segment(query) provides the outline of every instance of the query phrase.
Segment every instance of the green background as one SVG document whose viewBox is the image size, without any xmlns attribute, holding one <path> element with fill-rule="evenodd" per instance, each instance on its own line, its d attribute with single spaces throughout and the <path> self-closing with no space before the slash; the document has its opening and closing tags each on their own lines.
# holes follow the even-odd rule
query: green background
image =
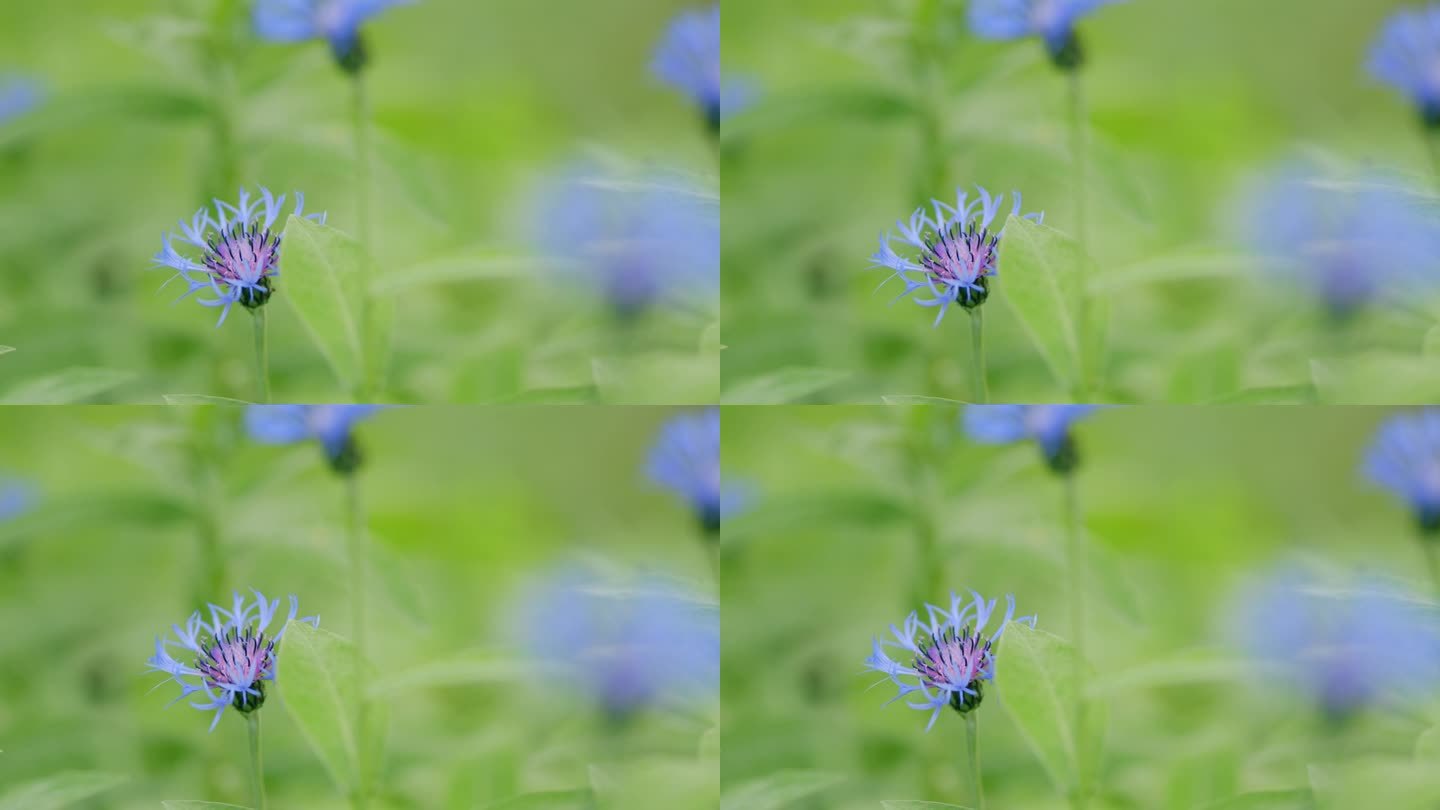
<svg viewBox="0 0 1440 810">
<path fill-rule="evenodd" d="M 718 775 L 718 706 L 712 701 L 643 713 L 620 731 L 608 731 L 594 708 L 528 662 L 513 606 L 526 584 L 558 564 L 578 560 L 618 571 L 654 571 L 713 606 L 713 574 L 687 507 L 646 481 L 642 466 L 653 436 L 670 412 L 662 409 L 399 409 L 382 412 L 357 429 L 367 461 L 360 480 L 370 526 L 368 638 L 378 683 L 388 683 L 389 736 L 375 808 L 483 808 L 539 792 L 594 790 L 594 795 L 527 799 L 506 808 L 714 808 Z M 159 809 L 163 799 L 199 799 L 250 806 L 245 723 L 231 710 L 207 733 L 212 714 L 169 703 L 180 689 L 145 669 L 156 639 L 208 600 L 228 605 L 230 590 L 254 587 L 272 597 L 297 594 L 302 615 L 319 614 L 323 630 L 351 633 L 342 489 L 314 445 L 258 446 L 239 432 L 239 409 L 108 406 L 8 409 L 0 423 L 1 477 L 27 479 L 41 490 L 35 511 L 0 525 L 0 807 L 21 785 L 75 771 L 115 775 L 120 784 L 95 800 L 57 807 Z M 290 715 L 283 654 L 278 684 L 261 710 L 271 809 L 348 807 Z"/>
</svg>

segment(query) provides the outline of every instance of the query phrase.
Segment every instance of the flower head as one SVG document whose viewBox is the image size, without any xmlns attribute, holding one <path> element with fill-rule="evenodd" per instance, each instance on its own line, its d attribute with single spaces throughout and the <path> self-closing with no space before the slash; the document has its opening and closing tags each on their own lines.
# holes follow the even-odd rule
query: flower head
<svg viewBox="0 0 1440 810">
<path fill-rule="evenodd" d="M 1435 223 L 1433 212 L 1422 210 L 1415 197 L 1387 177 L 1371 176 L 1356 182 L 1339 183 L 1306 162 L 1290 161 L 1271 172 L 1254 185 L 1240 208 L 1241 230 L 1258 251 L 1276 260 L 1276 269 L 1294 281 L 1314 289 L 1331 314 L 1341 319 L 1359 310 L 1365 304 L 1408 281 L 1431 283 L 1424 271 L 1433 267 L 1440 252 L 1440 229 Z"/>
<path fill-rule="evenodd" d="M 1407 95 L 1417 108 L 1426 124 L 1432 127 L 1440 126 L 1440 4 L 1433 4 L 1423 9 L 1399 10 L 1387 20 L 1370 54 L 1369 69 L 1376 78 Z"/>
<path fill-rule="evenodd" d="M 281 234 L 272 232 L 285 202 L 285 195 L 275 196 L 262 186 L 259 200 L 241 188 L 237 206 L 214 200 L 214 211 L 203 208 L 189 220 L 179 222 L 179 235 L 167 234 L 162 238 L 162 249 L 154 258 L 155 265 L 173 268 L 189 288 L 182 298 L 200 291 L 214 297 L 195 299 L 204 306 L 223 308 L 217 326 L 223 323 L 235 302 L 251 310 L 266 304 L 274 290 L 274 280 L 279 274 Z M 324 214 L 304 215 L 304 195 L 296 191 L 293 215 L 324 222 Z M 183 253 L 174 246 L 177 240 L 187 247 Z"/>
<path fill-rule="evenodd" d="M 712 129 L 718 130 L 721 118 L 723 90 L 721 76 L 720 33 L 720 7 L 718 3 L 707 10 L 694 10 L 682 12 L 674 19 L 656 51 L 651 66 L 653 72 L 660 80 L 691 97 L 700 108 Z"/>
<path fill-rule="evenodd" d="M 647 471 L 652 482 L 675 493 L 689 504 L 708 533 L 718 532 L 726 499 L 721 480 L 720 438 L 721 434 L 719 410 L 712 408 L 701 412 L 684 414 L 674 417 L 664 425 L 656 442 L 650 452 Z"/>
<path fill-rule="evenodd" d="M 7 520 L 20 516 L 32 508 L 36 499 L 35 488 L 27 482 L 15 480 L 0 480 L 0 520 Z"/>
<path fill-rule="evenodd" d="M 617 582 L 577 565 L 565 565 L 549 573 L 525 594 L 517 614 L 522 618 L 517 628 L 535 657 L 555 671 L 568 686 L 597 702 L 608 716 L 619 720 L 668 698 L 687 699 L 716 693 L 719 673 L 719 616 L 714 604 L 696 600 L 667 580 L 652 576 Z"/>
<path fill-rule="evenodd" d="M 1433 408 L 1392 417 L 1381 426 L 1367 454 L 1363 470 L 1370 480 L 1401 498 L 1410 506 L 1419 524 L 1427 533 L 1440 531 L 1440 409 Z"/>
<path fill-rule="evenodd" d="M 1036 36 L 1041 38 L 1055 63 L 1066 70 L 1076 67 L 1081 63 L 1081 54 L 1074 27 L 1078 20 L 1100 7 L 1118 0 L 975 0 L 970 7 L 970 26 L 978 36 L 989 39 L 1005 40 Z"/>
<path fill-rule="evenodd" d="M 598 289 L 621 318 L 633 318 L 667 298 L 714 299 L 719 286 L 719 203 L 681 178 L 657 172 L 635 181 L 587 162 L 573 164 L 543 184 L 535 219 L 535 239 L 544 252 L 561 260 L 572 280 Z"/>
<path fill-rule="evenodd" d="M 348 474 L 359 468 L 362 458 L 352 434 L 354 425 L 384 407 L 377 405 L 252 405 L 246 411 L 246 427 L 252 438 L 264 444 L 290 444 L 313 439 L 320 444 L 328 462 L 337 473 Z"/>
<path fill-rule="evenodd" d="M 985 302 L 989 292 L 989 279 L 997 274 L 1002 230 L 990 231 L 1003 202 L 1004 194 L 993 197 L 984 189 L 977 187 L 978 197 L 971 199 L 964 190 L 958 191 L 954 207 L 932 199 L 933 214 L 921 208 L 915 210 L 907 221 L 896 222 L 899 238 L 908 249 L 903 256 L 894 249 L 891 233 L 881 234 L 879 251 L 871 258 L 875 266 L 890 268 L 905 286 L 900 298 L 917 290 L 926 290 L 931 297 L 914 299 L 919 305 L 940 308 L 934 323 L 939 324 L 949 306 L 956 303 L 969 310 Z M 1021 216 L 1021 195 L 1015 192 L 1010 217 Z M 1024 214 L 1023 218 L 1041 222 L 1043 214 Z"/>
<path fill-rule="evenodd" d="M 1261 662 L 1277 669 L 1287 681 L 1304 690 L 1330 717 L 1343 718 L 1368 705 L 1430 689 L 1440 676 L 1440 628 L 1433 609 L 1381 582 L 1329 583 L 1290 565 L 1269 573 L 1265 579 L 1242 591 L 1232 619 L 1244 649 Z"/>
<path fill-rule="evenodd" d="M 1036 622 L 1035 616 L 1015 618 L 1015 599 L 1008 595 L 1006 612 L 988 637 L 983 634 L 995 611 L 996 600 L 986 601 L 974 591 L 969 602 L 952 592 L 949 611 L 929 603 L 925 607 L 928 619 L 924 622 L 913 610 L 899 627 L 893 625 L 889 628 L 893 639 L 873 640 L 872 654 L 865 661 L 867 669 L 885 674 L 898 687 L 898 694 L 890 702 L 911 697 L 906 705 L 913 709 L 931 712 L 927 732 L 947 705 L 963 715 L 979 706 L 983 698 L 983 682 L 994 679 L 996 650 L 994 646 L 1011 622 L 1027 623 L 1033 628 Z M 901 661 L 894 660 L 885 652 L 884 647 L 898 648 L 905 651 Z"/>
<path fill-rule="evenodd" d="M 255 31 L 263 39 L 276 42 L 293 42 L 324 38 L 329 44 L 337 62 L 351 72 L 364 66 L 365 55 L 360 36 L 360 27 L 368 20 L 390 7 L 409 3 L 415 0 L 256 0 L 253 17 Z"/>
<path fill-rule="evenodd" d="M 1054 471 L 1062 474 L 1071 471 L 1079 460 L 1069 427 L 1101 406 L 1091 405 L 970 405 L 964 411 L 964 423 L 967 434 L 975 441 L 988 444 L 1006 444 L 1026 440 L 1035 440 L 1047 462 Z"/>
<path fill-rule="evenodd" d="M 0 124 L 24 114 L 38 105 L 43 97 L 43 89 L 39 82 L 28 77 L 14 76 L 0 77 Z"/>
<path fill-rule="evenodd" d="M 275 681 L 277 664 L 276 645 L 286 632 L 284 625 L 271 636 L 266 634 L 280 607 L 280 599 L 268 601 L 259 591 L 252 591 L 255 599 L 249 600 L 236 593 L 231 611 L 210 603 L 208 623 L 198 610 L 190 616 L 184 627 L 172 625 L 174 638 L 156 639 L 154 656 L 147 661 L 151 671 L 164 672 L 182 688 L 177 701 L 202 692 L 205 700 L 189 704 L 199 710 L 216 712 L 210 730 L 215 727 L 226 707 L 232 707 L 244 714 L 257 710 L 265 702 L 265 681 Z M 286 623 L 297 620 L 298 600 L 292 594 Z M 307 617 L 299 620 L 318 627 L 318 617 Z M 182 648 L 181 660 L 171 656 L 170 649 Z"/>
</svg>

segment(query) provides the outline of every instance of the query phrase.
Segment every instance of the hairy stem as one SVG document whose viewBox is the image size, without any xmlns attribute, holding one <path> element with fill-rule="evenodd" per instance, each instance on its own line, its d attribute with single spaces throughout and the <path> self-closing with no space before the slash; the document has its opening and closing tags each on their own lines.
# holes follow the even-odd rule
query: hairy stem
<svg viewBox="0 0 1440 810">
<path fill-rule="evenodd" d="M 973 804 L 974 810 L 985 810 L 985 804 L 982 774 L 980 760 L 977 711 L 972 710 L 964 715 L 966 730 L 969 774 L 971 780 Z"/>
<path fill-rule="evenodd" d="M 253 323 L 254 340 L 260 403 L 269 403 L 271 398 L 269 373 L 267 319 L 265 306 L 260 306 L 251 310 Z"/>
<path fill-rule="evenodd" d="M 357 473 L 352 472 L 345 477 L 347 516 L 347 550 L 352 618 L 354 685 L 356 700 L 355 724 L 361 752 L 365 750 L 369 729 L 366 641 L 366 625 L 365 522 L 363 505 Z M 358 810 L 367 806 L 369 793 L 369 769 L 362 760 L 360 781 L 352 795 L 352 805 Z"/>
<path fill-rule="evenodd" d="M 251 771 L 252 793 L 255 810 L 266 810 L 266 797 L 264 785 L 262 759 L 260 713 L 258 709 L 245 714 L 247 722 Z"/>
<path fill-rule="evenodd" d="M 1075 808 L 1085 808 L 1088 789 L 1082 741 L 1086 739 L 1085 726 L 1087 718 L 1086 699 L 1086 637 L 1084 577 L 1084 562 L 1081 533 L 1081 514 L 1076 477 L 1073 471 L 1064 475 L 1064 504 L 1066 531 L 1065 555 L 1068 578 L 1067 588 L 1071 618 L 1072 638 L 1075 650 L 1073 679 L 1077 695 L 1074 720 L 1074 738 L 1077 755 L 1077 782 L 1071 804 Z"/>
<path fill-rule="evenodd" d="M 983 307 L 978 306 L 969 311 L 971 326 L 972 354 L 972 385 L 971 394 L 974 402 L 985 404 L 990 401 L 983 339 Z"/>
</svg>

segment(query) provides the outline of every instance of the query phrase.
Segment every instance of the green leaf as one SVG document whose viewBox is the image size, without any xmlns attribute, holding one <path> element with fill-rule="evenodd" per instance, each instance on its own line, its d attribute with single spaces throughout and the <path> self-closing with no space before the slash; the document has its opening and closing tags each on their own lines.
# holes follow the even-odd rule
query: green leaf
<svg viewBox="0 0 1440 810">
<path fill-rule="evenodd" d="M 780 810 L 834 787 L 843 781 L 843 777 L 838 774 L 815 771 L 790 770 L 776 773 L 768 777 L 746 783 L 726 791 L 721 799 L 721 810 Z"/>
<path fill-rule="evenodd" d="M 1102 724 L 1095 703 L 1090 704 L 1085 724 L 1087 738 L 1080 747 L 1076 745 L 1075 725 L 1078 694 L 1075 674 L 1078 670 L 1077 653 L 1071 643 L 1055 635 L 1020 624 L 1011 624 L 1006 630 L 997 659 L 995 680 L 1008 713 L 1061 794 L 1067 794 L 1079 781 L 1082 770 L 1078 752 L 1084 751 L 1086 773 L 1098 760 Z"/>
<path fill-rule="evenodd" d="M 963 401 L 930 396 L 916 395 L 884 395 L 880 398 L 885 405 L 931 405 L 954 406 L 968 404 Z"/>
<path fill-rule="evenodd" d="M 1342 357 L 1311 361 L 1312 380 L 1322 402 L 1329 404 L 1357 404 L 1388 405 L 1396 403 L 1429 402 L 1440 400 L 1440 375 L 1436 375 L 1434 358 L 1376 350 Z"/>
<path fill-rule="evenodd" d="M 887 810 L 972 810 L 967 806 L 918 800 L 881 800 L 881 806 Z"/>
<path fill-rule="evenodd" d="M 726 388 L 721 395 L 721 404 L 783 404 L 800 402 L 844 381 L 852 375 L 848 371 L 818 368 L 790 367 L 768 374 L 748 379 Z"/>
<path fill-rule="evenodd" d="M 589 789 L 577 789 L 575 790 L 547 791 L 528 793 L 483 806 L 483 810 L 589 810 L 595 806 L 593 791 Z"/>
<path fill-rule="evenodd" d="M 1316 402 L 1316 391 L 1314 383 L 1302 383 L 1300 384 L 1271 386 L 1245 389 L 1210 400 L 1207 404 L 1212 405 L 1281 404 L 1310 404 Z"/>
<path fill-rule="evenodd" d="M 60 405 L 86 402 L 97 398 L 129 383 L 135 379 L 135 375 L 127 371 L 98 368 L 72 368 L 47 376 L 30 380 L 12 389 L 0 398 L 0 404 L 10 405 L 23 404 L 41 404 Z"/>
<path fill-rule="evenodd" d="M 278 678 L 278 686 L 288 712 L 313 750 L 321 760 L 333 781 L 344 792 L 354 787 L 363 772 L 360 762 L 370 762 L 378 753 L 376 740 L 383 738 L 383 716 L 374 702 L 370 707 L 370 739 L 362 741 L 355 726 L 358 714 L 354 646 L 348 639 L 298 621 L 287 623 L 279 655 L 282 673 Z"/>
<path fill-rule="evenodd" d="M 606 404 L 640 404 L 663 402 L 672 405 L 696 405 L 713 403 L 719 395 L 719 368 L 714 358 L 696 354 L 653 352 L 628 356 L 592 358 L 592 372 L 596 388 Z"/>
<path fill-rule="evenodd" d="M 1083 287 L 1080 268 L 1089 276 L 1094 277 L 1094 265 L 1071 237 L 1057 230 L 1017 217 L 1012 217 L 1005 224 L 998 287 L 1003 298 L 1042 357 L 1054 378 L 1065 390 L 1071 390 L 1084 378 L 1084 346 L 1080 332 Z"/>
<path fill-rule="evenodd" d="M 441 284 L 501 281 L 535 277 L 541 274 L 552 272 L 554 262 L 534 257 L 493 251 L 475 250 L 470 252 L 432 260 L 388 273 L 374 282 L 371 289 L 375 295 L 384 296 L 421 289 Z"/>
<path fill-rule="evenodd" d="M 916 115 L 917 109 L 914 100 L 899 87 L 850 85 L 849 86 L 811 87 L 799 92 L 778 94 L 764 98 L 741 115 L 725 122 L 722 137 L 726 141 L 783 130 L 793 126 L 812 126 L 822 118 L 836 122 L 853 121 L 865 123 L 879 123 L 903 119 Z"/>
<path fill-rule="evenodd" d="M 365 324 L 367 305 L 366 287 L 372 275 L 371 262 L 355 239 L 340 231 L 293 215 L 288 220 L 282 237 L 283 249 L 280 290 L 342 385 L 353 391 L 370 382 L 377 360 L 366 356 L 378 350 L 381 338 L 370 333 L 376 324 Z"/>
<path fill-rule="evenodd" d="M 207 395 L 179 394 L 166 394 L 161 396 L 167 405 L 208 405 L 231 406 L 247 406 L 253 403 L 242 400 L 231 398 Z"/>
<path fill-rule="evenodd" d="M 10 346 L 0 345 L 0 355 L 6 354 L 15 351 L 15 348 Z"/>
<path fill-rule="evenodd" d="M 195 800 L 166 800 L 161 803 L 165 810 L 203 810 L 207 808 L 231 808 L 235 810 L 252 810 L 248 807 L 223 803 Z"/>
<path fill-rule="evenodd" d="M 536 672 L 535 663 L 516 658 L 513 654 L 489 651 L 474 651 L 462 653 L 397 672 L 371 684 L 369 691 L 372 696 L 388 696 L 439 687 L 470 686 L 520 682 L 533 678 Z"/>
<path fill-rule="evenodd" d="M 1307 788 L 1298 788 L 1249 792 L 1201 806 L 1201 810 L 1307 810 L 1314 806 L 1312 791 Z"/>
<path fill-rule="evenodd" d="M 110 790 L 128 780 L 124 776 L 100 772 L 74 771 L 58 774 L 18 785 L 0 795 L 0 810 L 60 810 L 74 805 Z"/>
</svg>

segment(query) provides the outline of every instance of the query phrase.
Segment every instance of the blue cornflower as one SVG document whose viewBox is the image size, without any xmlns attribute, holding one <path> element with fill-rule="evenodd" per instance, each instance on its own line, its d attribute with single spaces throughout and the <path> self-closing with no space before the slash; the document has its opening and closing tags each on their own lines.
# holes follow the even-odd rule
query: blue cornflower
<svg viewBox="0 0 1440 810">
<path fill-rule="evenodd" d="M 1363 470 L 1370 480 L 1403 499 L 1413 511 L 1420 526 L 1427 532 L 1440 531 L 1440 409 L 1433 408 L 1392 417 L 1381 426 L 1367 454 Z"/>
<path fill-rule="evenodd" d="M 1055 63 L 1064 69 L 1073 69 L 1081 63 L 1082 55 L 1074 29 L 1075 22 L 1102 6 L 1119 0 L 973 0 L 969 14 L 971 29 L 981 38 L 1005 40 L 1036 36 L 1041 38 Z"/>
<path fill-rule="evenodd" d="M 1078 461 L 1077 452 L 1069 429 L 1072 424 L 1100 407 L 1095 405 L 972 405 L 965 407 L 964 424 L 967 434 L 975 441 L 987 444 L 1004 444 L 1027 440 L 1035 440 L 1051 469 L 1062 474 L 1072 470 Z"/>
<path fill-rule="evenodd" d="M 524 644 L 570 688 L 595 701 L 611 719 L 622 720 L 646 707 L 670 700 L 687 700 L 718 695 L 719 663 L 719 615 L 715 605 L 692 597 L 667 580 L 652 575 L 617 581 L 577 565 L 565 565 L 548 573 L 524 594 L 516 614 L 521 618 L 516 628 Z M 547 687 L 556 684 L 555 678 L 545 677 Z"/>
<path fill-rule="evenodd" d="M 683 414 L 670 419 L 662 428 L 660 434 L 650 452 L 647 471 L 652 482 L 675 493 L 689 504 L 705 530 L 712 534 L 719 531 L 722 517 L 744 507 L 749 495 L 745 488 L 722 483 L 720 451 L 721 427 L 719 409 L 712 408 L 700 412 Z"/>
<path fill-rule="evenodd" d="M 235 592 L 232 611 L 210 603 L 208 623 L 198 610 L 190 616 L 184 628 L 172 624 L 174 639 L 156 637 L 154 656 L 147 661 L 150 670 L 167 674 L 182 690 L 176 701 L 202 691 L 208 701 L 190 703 L 196 709 L 216 712 L 210 728 L 214 729 L 226 707 L 232 706 L 244 715 L 259 709 L 265 701 L 265 683 L 276 679 L 276 645 L 282 638 L 286 628 L 282 626 L 273 636 L 267 637 L 266 632 L 276 615 L 281 600 L 267 601 L 263 594 L 252 590 L 255 599 L 249 601 Z M 298 599 L 292 595 L 286 624 L 297 619 Z M 172 657 L 168 648 L 187 649 L 186 662 Z M 313 616 L 299 620 L 318 627 L 319 619 Z"/>
<path fill-rule="evenodd" d="M 880 249 L 871 259 L 875 266 L 890 268 L 906 287 L 899 297 L 921 289 L 928 290 L 932 298 L 914 298 L 919 305 L 940 308 L 934 323 L 938 326 L 948 307 L 956 303 L 969 310 L 985 302 L 989 292 L 989 279 L 998 273 L 999 251 L 1003 228 L 991 234 L 990 229 L 1003 203 L 1004 194 L 993 197 L 983 188 L 977 188 L 978 198 L 970 199 L 965 191 L 959 190 L 954 208 L 938 200 L 932 200 L 933 216 L 923 208 L 916 209 L 907 222 L 896 221 L 900 240 L 914 250 L 914 256 L 901 256 L 893 249 L 891 233 L 880 235 Z M 1010 217 L 1021 216 L 1022 196 L 1016 191 Z M 1024 214 L 1023 218 L 1041 222 L 1044 214 Z"/>
<path fill-rule="evenodd" d="M 360 34 L 361 24 L 390 7 L 414 2 L 414 0 L 256 0 L 253 13 L 254 29 L 262 39 L 277 42 L 293 42 L 324 38 L 328 42 L 337 62 L 352 73 L 364 66 L 365 56 Z"/>
<path fill-rule="evenodd" d="M 925 605 L 929 622 L 923 622 L 913 610 L 903 622 L 903 629 L 891 624 L 890 631 L 894 640 L 873 639 L 873 652 L 865 661 L 867 669 L 886 674 L 899 690 L 892 702 L 918 693 L 922 701 L 905 703 L 911 708 L 931 712 L 927 732 L 947 704 L 963 715 L 979 706 L 983 698 L 983 682 L 994 679 L 995 645 L 1011 622 L 1027 623 L 1033 628 L 1037 622 L 1034 616 L 1015 618 L 1015 599 L 1007 594 L 1007 610 L 987 639 L 983 634 L 996 608 L 996 600 L 986 601 L 974 591 L 968 603 L 952 591 L 950 610 L 929 604 Z M 886 646 L 905 650 L 909 665 L 891 659 L 884 650 Z"/>
<path fill-rule="evenodd" d="M 599 290 L 622 320 L 634 318 L 667 298 L 712 300 L 718 295 L 720 222 L 717 199 L 691 186 L 681 177 L 656 172 L 637 180 L 623 177 L 588 162 L 576 162 L 542 184 L 534 224 L 534 238 L 542 251 L 561 260 L 570 278 Z"/>
<path fill-rule="evenodd" d="M 154 258 L 155 265 L 173 268 L 189 288 L 182 298 L 203 290 L 214 298 L 196 298 L 201 305 L 223 308 L 217 326 L 223 323 L 235 302 L 250 310 L 266 304 L 274 290 L 274 278 L 279 275 L 281 234 L 271 232 L 285 203 L 285 195 L 275 196 L 262 186 L 260 199 L 253 198 L 245 189 L 240 189 L 238 206 L 215 200 L 213 213 L 204 207 L 189 220 L 179 222 L 180 235 L 167 234 L 162 237 L 162 249 Z M 304 195 L 296 191 L 293 215 L 324 222 L 325 214 L 304 215 Z M 172 242 L 176 239 L 194 249 L 183 255 Z"/>
<path fill-rule="evenodd" d="M 19 76 L 0 77 L 0 124 L 24 114 L 38 105 L 44 96 L 42 85 L 37 80 Z"/>
<path fill-rule="evenodd" d="M 1239 208 L 1240 230 L 1255 249 L 1276 261 L 1275 269 L 1286 277 L 1314 289 L 1328 311 L 1339 320 L 1349 316 L 1383 293 L 1403 292 L 1398 288 L 1409 283 L 1433 284 L 1436 256 L 1440 254 L 1440 229 L 1435 222 L 1434 213 L 1423 209 L 1415 197 L 1391 179 L 1377 176 L 1363 177 L 1357 182 L 1340 182 L 1306 161 L 1292 160 L 1277 167 L 1254 184 Z"/>
<path fill-rule="evenodd" d="M 1388 19 L 1370 54 L 1369 69 L 1376 78 L 1406 94 L 1416 106 L 1426 124 L 1432 127 L 1440 126 L 1440 5 L 1431 5 L 1425 8 L 1398 11 Z"/>
<path fill-rule="evenodd" d="M 1331 584 L 1292 566 L 1284 566 L 1242 592 L 1232 619 L 1243 647 L 1256 659 L 1282 674 L 1286 680 L 1306 692 L 1331 718 L 1342 719 L 1371 704 L 1387 699 L 1400 700 L 1431 690 L 1440 677 L 1440 628 L 1433 609 L 1380 581 Z"/>
<path fill-rule="evenodd" d="M 674 19 L 656 51 L 651 66 L 655 75 L 664 82 L 691 97 L 700 108 L 712 130 L 718 131 L 722 114 L 723 89 L 721 76 L 720 33 L 720 7 L 718 3 L 708 10 L 695 10 L 683 12 Z"/>
<path fill-rule="evenodd" d="M 316 439 L 332 469 L 341 474 L 349 474 L 357 469 L 363 459 L 352 434 L 354 425 L 385 406 L 375 405 L 252 405 L 246 411 L 246 426 L 251 438 L 266 444 L 289 444 Z"/>
<path fill-rule="evenodd" d="M 15 480 L 0 480 L 0 520 L 8 520 L 19 516 L 30 510 L 36 501 L 36 493 L 34 487 L 26 482 Z"/>
</svg>

